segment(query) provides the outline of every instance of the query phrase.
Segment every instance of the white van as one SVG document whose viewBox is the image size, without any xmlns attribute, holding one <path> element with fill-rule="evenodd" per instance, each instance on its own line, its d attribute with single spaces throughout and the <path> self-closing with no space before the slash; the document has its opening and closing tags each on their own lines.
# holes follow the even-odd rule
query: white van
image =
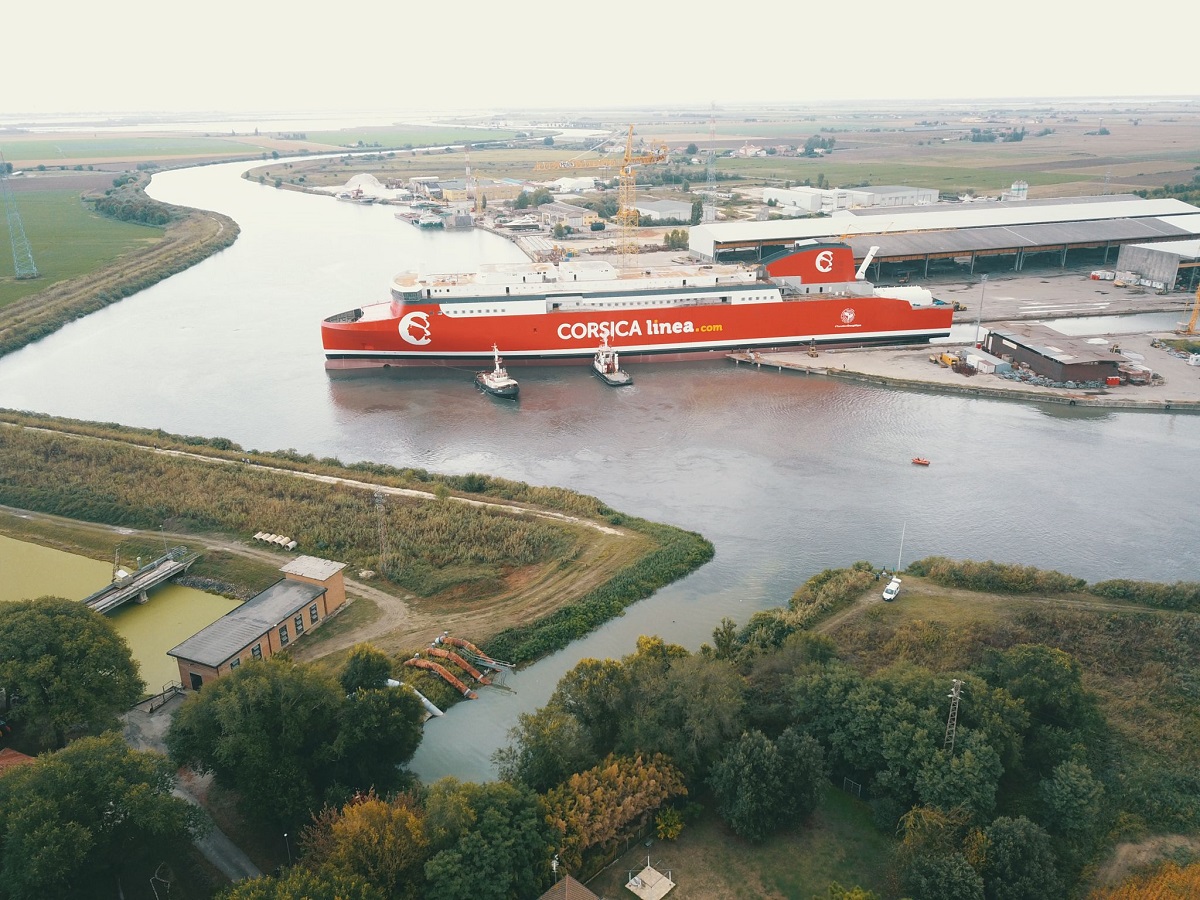
<svg viewBox="0 0 1200 900">
<path fill-rule="evenodd" d="M 882 594 L 883 601 L 891 601 L 895 599 L 900 591 L 901 581 L 900 577 L 892 577 Z"/>
</svg>

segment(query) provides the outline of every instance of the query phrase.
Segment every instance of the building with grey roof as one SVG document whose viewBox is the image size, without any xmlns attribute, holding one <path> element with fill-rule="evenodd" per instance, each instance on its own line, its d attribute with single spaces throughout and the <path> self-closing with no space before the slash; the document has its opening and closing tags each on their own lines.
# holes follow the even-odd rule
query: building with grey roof
<svg viewBox="0 0 1200 900">
<path fill-rule="evenodd" d="M 994 356 L 1016 364 L 1024 364 L 1037 374 L 1056 382 L 1104 382 L 1109 378 L 1121 376 L 1119 368 L 1126 358 L 1113 354 L 1110 342 L 1092 343 L 1089 339 L 1064 335 L 1043 324 L 1028 322 L 1018 322 L 990 329 L 983 348 Z"/>
<path fill-rule="evenodd" d="M 977 262 L 984 261 L 992 272 L 1004 267 L 1020 272 L 1031 259 L 1048 264 L 1111 265 L 1123 244 L 1189 240 L 1200 236 L 1200 209 L 1177 199 L 1148 200 L 1131 195 L 995 202 L 943 203 L 915 206 L 842 210 L 828 216 L 755 222 L 717 222 L 692 227 L 688 246 L 695 255 L 712 260 L 750 257 L 762 260 L 809 239 L 839 239 L 852 246 L 856 259 L 863 259 L 874 245 L 880 248 L 873 258 L 873 278 L 880 281 L 888 266 L 898 266 L 928 277 L 931 262 L 953 261 L 974 273 Z"/>
<path fill-rule="evenodd" d="M 346 601 L 343 574 L 344 564 L 309 556 L 298 556 L 280 569 L 285 577 L 167 652 L 178 661 L 181 685 L 198 691 L 205 682 L 230 673 L 244 662 L 267 659 L 324 622 L 326 618 L 344 606 Z"/>
</svg>

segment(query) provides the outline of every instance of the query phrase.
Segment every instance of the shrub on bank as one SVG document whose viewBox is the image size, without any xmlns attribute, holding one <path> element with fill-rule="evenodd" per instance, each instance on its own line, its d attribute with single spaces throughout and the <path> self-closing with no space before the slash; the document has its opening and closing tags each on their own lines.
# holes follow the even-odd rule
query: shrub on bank
<svg viewBox="0 0 1200 900">
<path fill-rule="evenodd" d="M 789 604 L 792 614 L 789 619 L 796 628 L 805 628 L 821 617 L 848 605 L 858 598 L 877 580 L 873 567 L 869 562 L 857 561 L 850 568 L 827 569 L 813 576 L 793 594 Z"/>
<path fill-rule="evenodd" d="M 1159 608 L 1195 611 L 1200 610 L 1200 582 L 1176 582 L 1172 584 L 1136 581 L 1125 579 L 1115 579 L 1096 583 L 1088 587 L 1088 592 L 1102 598 L 1124 600 L 1141 605 Z"/>
<path fill-rule="evenodd" d="M 529 661 L 559 649 L 612 618 L 621 615 L 625 607 L 649 596 L 656 590 L 685 576 L 711 559 L 714 552 L 713 545 L 699 534 L 629 516 L 623 527 L 652 537 L 658 545 L 654 550 L 576 602 L 530 624 L 505 629 L 488 642 L 489 653 L 497 658 L 517 663 Z"/>
<path fill-rule="evenodd" d="M 930 556 L 912 563 L 906 572 L 943 586 L 985 592 L 1023 594 L 1033 593 L 1046 594 L 1057 594 L 1081 591 L 1086 588 L 1086 581 L 1054 570 L 1042 570 L 1035 567 L 968 560 L 957 561 L 938 556 Z"/>
</svg>

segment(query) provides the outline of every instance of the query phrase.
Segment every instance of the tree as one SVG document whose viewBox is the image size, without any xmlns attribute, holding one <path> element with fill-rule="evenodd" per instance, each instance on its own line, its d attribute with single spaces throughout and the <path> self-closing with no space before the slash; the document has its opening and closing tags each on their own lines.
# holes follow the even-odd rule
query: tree
<svg viewBox="0 0 1200 900">
<path fill-rule="evenodd" d="M 688 232 L 683 229 L 673 229 L 664 235 L 664 244 L 667 249 L 686 249 L 689 245 L 689 241 Z"/>
<path fill-rule="evenodd" d="M 530 204 L 530 194 L 526 191 L 522 190 L 513 201 L 514 210 L 515 209 L 519 210 L 528 208 Z"/>
<path fill-rule="evenodd" d="M 391 782 L 397 777 L 395 768 L 412 756 L 419 738 L 420 704 L 411 692 L 402 690 L 359 691 L 348 699 L 331 674 L 275 656 L 267 661 L 247 664 L 207 686 L 180 708 L 167 734 L 167 743 L 175 763 L 214 773 L 222 783 L 238 792 L 248 815 L 294 827 L 322 805 L 336 784 L 345 791 L 368 790 L 378 781 Z"/>
<path fill-rule="evenodd" d="M 340 677 L 343 690 L 348 694 L 352 694 L 361 688 L 369 690 L 383 688 L 391 675 L 391 662 L 385 654 L 368 644 L 362 643 L 353 648 Z"/>
<path fill-rule="evenodd" d="M 338 711 L 336 736 L 332 739 L 332 753 L 337 762 L 334 769 L 336 781 L 347 786 L 359 789 L 374 788 L 384 791 L 400 786 L 404 777 L 398 766 L 409 761 L 417 750 L 423 734 L 424 709 L 416 694 L 406 687 L 394 688 L 385 687 L 374 690 L 359 689 L 344 701 Z"/>
<path fill-rule="evenodd" d="M 501 778 L 510 782 L 522 784 L 542 794 L 564 781 L 572 774 L 594 765 L 600 758 L 586 729 L 575 716 L 552 702 L 534 713 L 521 713 L 518 717 L 518 724 L 508 732 L 509 745 L 499 750 L 492 756 Z"/>
<path fill-rule="evenodd" d="M 627 704 L 617 748 L 621 753 L 656 752 L 665 754 L 690 778 L 703 779 L 726 745 L 744 730 L 745 680 L 726 662 L 702 654 L 690 655 L 683 651 L 683 656 L 657 661 L 652 657 L 630 661 L 631 678 Z M 661 650 L 671 654 L 670 645 L 662 645 Z M 666 661 L 666 668 L 657 668 Z"/>
<path fill-rule="evenodd" d="M 301 846 L 305 849 L 304 866 L 345 879 L 360 878 L 395 900 L 415 900 L 423 895 L 423 867 L 429 855 L 423 815 L 414 797 L 405 793 L 387 802 L 372 793 L 355 799 L 338 810 L 328 808 L 302 833 Z"/>
<path fill-rule="evenodd" d="M 991 654 L 982 673 L 989 684 L 1002 687 L 1023 704 L 1032 724 L 1025 735 L 1024 764 L 1031 772 L 1045 774 L 1069 755 L 1075 743 L 1092 744 L 1091 736 L 1102 729 L 1103 722 L 1083 687 L 1081 667 L 1076 659 L 1064 651 L 1038 644 L 1023 644 Z"/>
<path fill-rule="evenodd" d="M 188 803 L 171 795 L 175 771 L 164 755 L 131 750 L 118 733 L 79 739 L 66 748 L 0 777 L 0 895 L 11 899 L 112 895 L 109 876 L 118 878 L 125 865 L 147 858 L 159 858 L 189 842 L 193 832 L 200 829 L 200 814 Z"/>
<path fill-rule="evenodd" d="M 295 866 L 277 877 L 264 876 L 239 882 L 221 895 L 221 900 L 295 900 L 300 897 L 306 900 L 389 900 L 382 892 L 361 878 L 341 876 L 323 871 L 312 871 Z"/>
<path fill-rule="evenodd" d="M 923 900 L 984 900 L 984 881 L 960 852 L 916 855 L 899 873 L 901 886 L 906 895 Z"/>
<path fill-rule="evenodd" d="M 630 681 L 621 662 L 610 659 L 601 660 L 586 658 L 581 660 L 559 680 L 550 702 L 574 716 L 586 732 L 597 760 L 613 749 L 620 722 L 620 714 L 630 687 Z"/>
<path fill-rule="evenodd" d="M 1043 806 L 1043 822 L 1049 831 L 1056 834 L 1081 835 L 1099 829 L 1103 787 L 1084 763 L 1068 760 L 1055 767 L 1050 777 L 1043 780 L 1038 787 Z"/>
<path fill-rule="evenodd" d="M 634 831 L 650 819 L 663 802 L 673 797 L 687 794 L 682 775 L 664 755 L 657 754 L 648 758 L 641 756 L 609 756 L 592 769 L 574 775 L 565 783 L 549 792 L 545 798 L 548 822 L 562 835 L 560 855 L 569 869 L 580 870 L 583 854 L 592 847 L 610 847 L 624 834 Z"/>
<path fill-rule="evenodd" d="M 985 841 L 985 861 L 982 872 L 987 900 L 1050 900 L 1063 896 L 1049 834 L 1024 816 L 1015 818 L 999 817 L 983 831 Z"/>
<path fill-rule="evenodd" d="M 780 828 L 792 825 L 809 815 L 816 807 L 826 775 L 821 747 L 814 739 L 793 729 L 788 729 L 776 744 L 757 730 L 746 731 L 713 768 L 708 781 L 717 799 L 717 811 L 737 834 L 753 842 L 760 842 Z"/>
<path fill-rule="evenodd" d="M 1116 887 L 1101 889 L 1090 894 L 1088 900 L 1147 900 L 1152 897 L 1167 900 L 1200 896 L 1200 863 L 1192 863 L 1184 867 L 1170 860 L 1151 873 L 1132 876 Z"/>
<path fill-rule="evenodd" d="M 433 784 L 426 802 L 428 835 L 435 853 L 425 865 L 427 895 L 445 900 L 515 900 L 536 895 L 551 885 L 552 871 L 550 865 L 554 835 L 534 792 L 507 783 L 469 784 L 448 777 Z"/>
<path fill-rule="evenodd" d="M 555 142 L 553 136 L 548 135 L 543 138 L 543 144 L 548 147 L 553 146 Z"/>
<path fill-rule="evenodd" d="M 698 154 L 698 146 L 694 143 L 689 143 L 685 149 L 685 153 L 689 156 L 694 156 Z"/>
<path fill-rule="evenodd" d="M 75 734 L 97 734 L 118 724 L 116 716 L 140 699 L 144 685 L 127 644 L 104 616 L 76 601 L 50 597 L 0 604 L 0 682 L 13 704 L 9 717 L 25 726 L 30 737 L 41 746 L 62 747 Z"/>
<path fill-rule="evenodd" d="M 704 202 L 700 199 L 693 200 L 689 224 L 692 225 L 698 225 L 703 221 L 704 211 Z"/>
</svg>

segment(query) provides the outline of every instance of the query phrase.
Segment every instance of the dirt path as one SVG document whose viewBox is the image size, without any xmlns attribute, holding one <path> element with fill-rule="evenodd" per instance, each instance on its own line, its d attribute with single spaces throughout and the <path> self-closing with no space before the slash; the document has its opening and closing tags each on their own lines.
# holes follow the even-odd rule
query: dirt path
<svg viewBox="0 0 1200 900">
<path fill-rule="evenodd" d="M 508 589 L 495 596 L 469 601 L 449 602 L 379 589 L 348 572 L 345 580 L 348 597 L 368 599 L 379 613 L 343 631 L 335 626 L 328 632 L 316 632 L 312 641 L 300 643 L 293 651 L 297 659 L 312 660 L 343 651 L 360 642 L 369 641 L 385 652 L 399 653 L 426 644 L 447 629 L 481 641 L 511 625 L 535 620 L 579 598 L 636 560 L 648 548 L 648 538 L 603 523 L 555 511 L 480 498 L 450 495 L 445 500 L 587 529 L 594 533 L 582 542 L 579 556 L 568 563 L 557 561 L 511 574 Z M 437 498 L 433 492 L 387 486 L 339 476 L 324 475 L 179 450 L 128 444 L 143 451 L 219 465 L 242 466 L 247 464 L 278 474 L 426 501 Z M 217 534 L 160 534 L 156 536 L 179 544 L 198 545 L 279 567 L 289 558 L 281 552 Z M 13 515 L 62 523 L 66 527 L 110 534 L 129 534 L 129 529 L 10 509 Z"/>
</svg>

